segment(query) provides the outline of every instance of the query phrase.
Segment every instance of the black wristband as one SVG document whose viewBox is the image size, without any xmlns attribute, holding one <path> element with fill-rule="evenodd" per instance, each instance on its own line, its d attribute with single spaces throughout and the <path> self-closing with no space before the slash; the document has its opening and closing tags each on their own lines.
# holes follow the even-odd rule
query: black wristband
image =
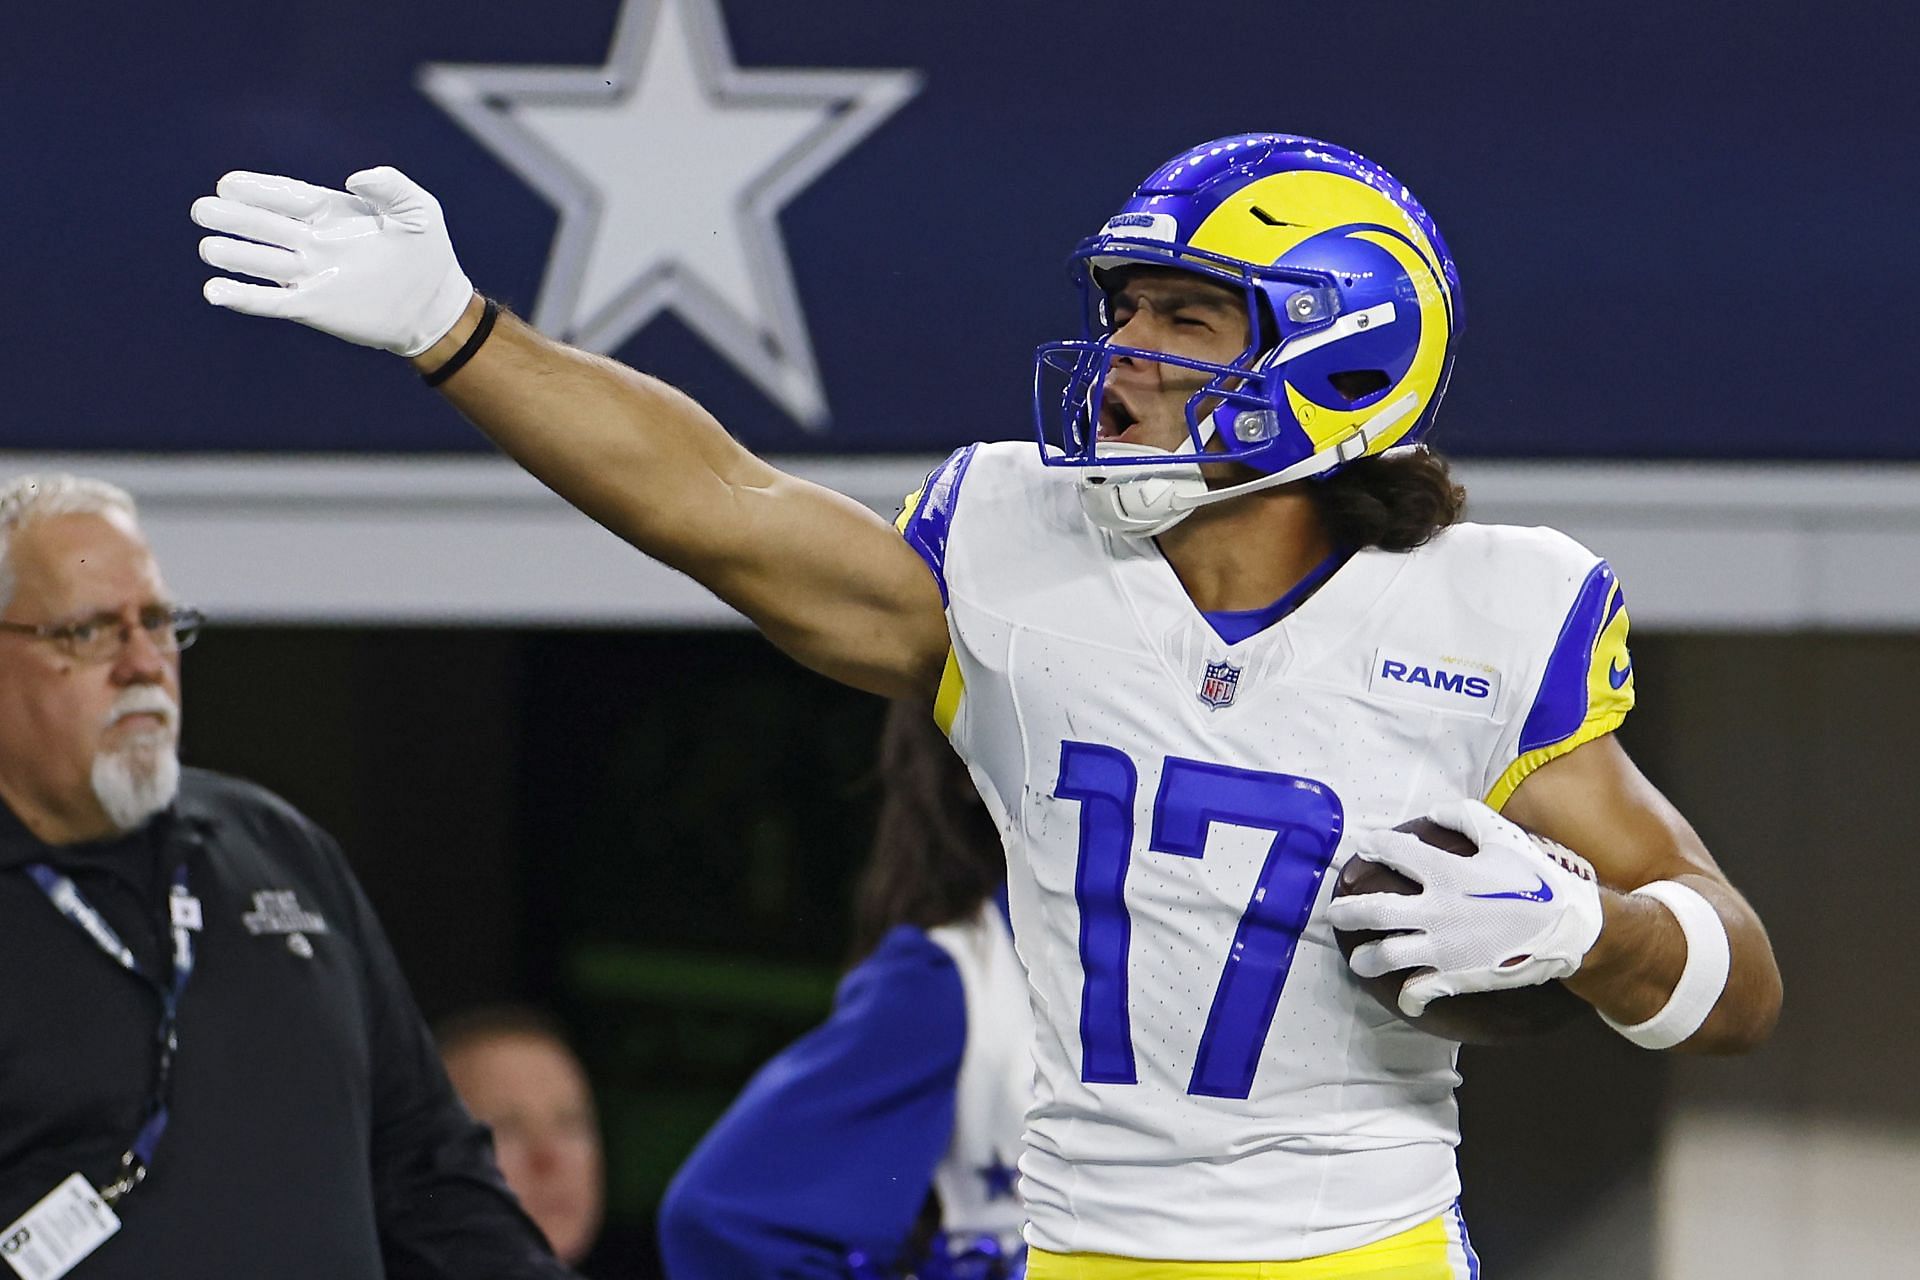
<svg viewBox="0 0 1920 1280">
<path fill-rule="evenodd" d="M 456 353 L 438 368 L 421 376 L 427 386 L 436 388 L 456 373 L 470 361 L 491 334 L 500 311 L 500 305 L 492 298 L 485 298 L 482 318 L 474 330 Z"/>
</svg>

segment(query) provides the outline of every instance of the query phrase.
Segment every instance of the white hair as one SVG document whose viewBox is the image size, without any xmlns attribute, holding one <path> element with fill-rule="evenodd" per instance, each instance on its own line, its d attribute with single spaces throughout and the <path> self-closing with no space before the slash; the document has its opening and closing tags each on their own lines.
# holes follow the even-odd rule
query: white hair
<svg viewBox="0 0 1920 1280">
<path fill-rule="evenodd" d="M 11 560 L 11 541 L 16 530 L 36 521 L 60 515 L 118 513 L 131 522 L 138 522 L 134 500 L 127 491 L 103 480 L 64 473 L 40 475 L 24 475 L 0 484 L 0 611 L 8 605 L 17 584 Z"/>
<path fill-rule="evenodd" d="M 180 709 L 166 692 L 153 684 L 130 687 L 118 698 L 106 721 L 110 724 L 124 715 L 144 711 L 158 716 L 162 724 L 128 733 L 114 748 L 98 751 L 91 765 L 90 780 L 95 797 L 117 831 L 130 831 L 173 802 L 181 781 L 177 747 Z"/>
</svg>

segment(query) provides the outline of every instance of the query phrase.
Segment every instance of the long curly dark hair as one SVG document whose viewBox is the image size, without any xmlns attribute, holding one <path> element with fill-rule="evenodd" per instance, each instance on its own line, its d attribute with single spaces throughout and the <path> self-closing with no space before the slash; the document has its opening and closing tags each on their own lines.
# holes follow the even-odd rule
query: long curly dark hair
<svg viewBox="0 0 1920 1280">
<path fill-rule="evenodd" d="M 1465 489 L 1453 481 L 1448 460 L 1425 447 L 1403 452 L 1358 459 L 1323 480 L 1311 482 L 1307 486 L 1329 535 L 1339 545 L 1356 549 L 1374 547 L 1389 551 L 1407 551 L 1419 546 L 1460 519 L 1466 500 Z"/>
<path fill-rule="evenodd" d="M 966 770 L 932 718 L 931 708 L 920 702 L 896 701 L 891 705 L 879 739 L 876 768 L 881 799 L 872 848 L 856 888 L 853 945 L 855 959 L 868 954 L 891 928 L 902 923 L 927 928 L 966 919 L 1005 882 L 1005 857 L 997 830 Z"/>
</svg>

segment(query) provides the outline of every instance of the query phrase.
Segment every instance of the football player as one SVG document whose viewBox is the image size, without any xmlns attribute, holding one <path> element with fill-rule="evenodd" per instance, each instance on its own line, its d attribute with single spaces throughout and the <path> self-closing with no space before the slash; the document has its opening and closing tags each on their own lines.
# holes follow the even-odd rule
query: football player
<svg viewBox="0 0 1920 1280">
<path fill-rule="evenodd" d="M 1408 1016 L 1445 996 L 1562 981 L 1629 1039 L 1653 1049 L 1736 1052 L 1760 1042 L 1778 1015 L 1779 977 L 1763 927 L 1684 819 L 1639 772 L 1612 736 L 1633 701 L 1624 596 L 1608 564 L 1558 532 L 1457 523 L 1461 495 L 1422 441 L 1445 390 L 1461 318 L 1458 274 L 1434 222 L 1400 182 L 1352 151 L 1310 139 L 1260 133 L 1207 142 L 1169 160 L 1074 255 L 1087 315 L 1081 337 L 1039 349 L 1035 401 L 1042 442 L 969 445 L 933 473 L 893 528 L 853 501 L 779 472 L 742 449 L 696 402 L 651 377 L 548 340 L 471 290 L 432 197 L 392 168 L 359 172 L 338 192 L 267 174 L 230 173 L 193 208 L 209 265 L 267 283 L 210 279 L 207 300 L 402 354 L 519 463 L 617 535 L 708 585 L 801 662 L 859 689 L 927 700 L 970 769 L 1007 845 L 1012 923 L 1036 1013 L 1037 1090 L 1020 1163 L 1032 1276 L 1468 1277 L 1477 1271 L 1456 1203 L 1455 1047 L 1374 1005 L 1354 977 L 1409 971 L 1399 1001 Z M 1330 902 L 1334 869 L 1359 854 L 1421 882 L 1418 895 L 1362 894 Z M 1479 851 L 1462 859 L 1390 828 L 1421 813 L 1469 835 Z M 1332 928 L 1389 931 L 1342 961 Z"/>
</svg>

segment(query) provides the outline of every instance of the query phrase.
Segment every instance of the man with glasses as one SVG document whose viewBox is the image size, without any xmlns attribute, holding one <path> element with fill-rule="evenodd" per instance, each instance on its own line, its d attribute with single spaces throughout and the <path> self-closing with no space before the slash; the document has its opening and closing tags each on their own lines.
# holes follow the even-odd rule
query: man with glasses
<svg viewBox="0 0 1920 1280">
<path fill-rule="evenodd" d="M 127 493 L 100 481 L 59 475 L 0 482 L 0 1021 L 0 1260 L 19 1277 L 275 1276 L 275 1280 L 567 1276 L 498 1178 L 485 1131 L 460 1108 L 378 923 L 333 840 L 279 798 L 245 781 L 179 765 L 180 654 L 197 636 L 201 615 L 171 600 Z"/>
</svg>

